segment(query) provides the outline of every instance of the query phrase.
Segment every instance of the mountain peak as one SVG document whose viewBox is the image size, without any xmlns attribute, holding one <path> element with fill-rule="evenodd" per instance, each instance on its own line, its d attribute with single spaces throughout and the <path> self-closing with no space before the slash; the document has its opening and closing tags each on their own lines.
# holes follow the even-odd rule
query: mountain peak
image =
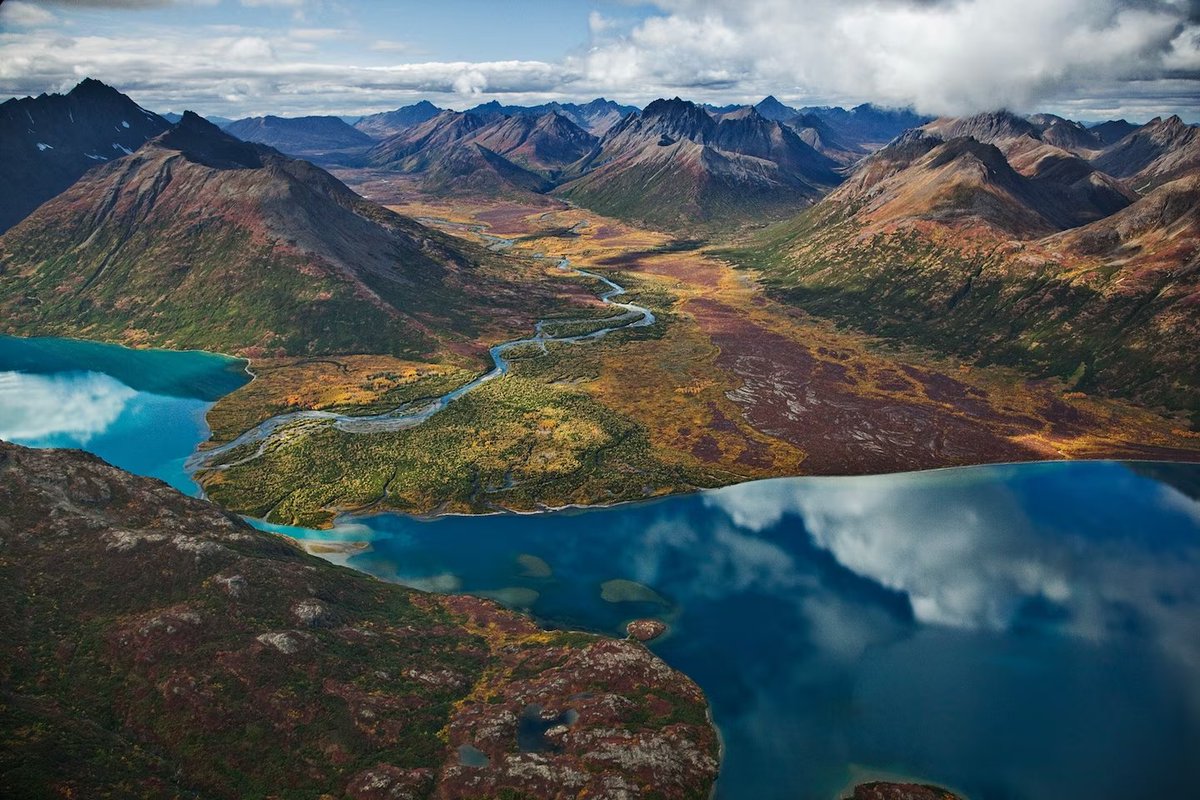
<svg viewBox="0 0 1200 800">
<path fill-rule="evenodd" d="M 67 95 L 78 98 L 85 97 L 112 97 L 110 96 L 125 97 L 118 90 L 98 80 L 88 77 L 79 82 Z"/>
<path fill-rule="evenodd" d="M 676 120 L 685 118 L 698 120 L 702 119 L 711 119 L 710 115 L 698 105 L 690 101 L 684 100 L 678 97 L 667 99 L 657 99 L 646 106 L 643 112 L 643 118 L 660 118 Z"/>
<path fill-rule="evenodd" d="M 1178 115 L 1172 115 L 1165 119 L 1157 118 L 1146 126 L 1148 127 L 1153 126 L 1172 133 L 1185 129 L 1188 127 Z"/>
<path fill-rule="evenodd" d="M 190 161 L 219 169 L 253 169 L 263 166 L 260 151 L 255 145 L 244 142 L 224 132 L 215 125 L 192 111 L 185 111 L 177 124 L 154 140 L 162 148 L 179 151 Z"/>
<path fill-rule="evenodd" d="M 784 104 L 771 94 L 752 107 L 765 118 L 777 121 L 786 121 L 800 116 L 800 113 L 795 109 Z"/>
<path fill-rule="evenodd" d="M 926 130 L 947 140 L 968 135 L 980 142 L 992 143 L 1014 139 L 1023 135 L 1040 140 L 1041 136 L 1037 127 L 1028 120 L 1002 109 L 997 111 L 985 112 L 962 118 L 943 118 L 934 121 L 925 126 Z"/>
</svg>

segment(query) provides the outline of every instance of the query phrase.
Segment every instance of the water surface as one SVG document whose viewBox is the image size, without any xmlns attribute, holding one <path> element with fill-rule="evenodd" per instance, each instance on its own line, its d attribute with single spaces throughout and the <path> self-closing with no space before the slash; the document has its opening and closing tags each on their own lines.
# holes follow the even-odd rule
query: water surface
<svg viewBox="0 0 1200 800">
<path fill-rule="evenodd" d="M 369 549 L 337 555 L 341 562 L 383 578 L 434 591 L 474 591 L 529 610 L 547 624 L 619 634 L 629 619 L 654 616 L 671 627 L 652 649 L 699 682 L 709 697 L 727 749 L 717 792 L 721 798 L 831 798 L 850 781 L 877 775 L 909 776 L 954 787 L 978 800 L 1093 800 L 1191 796 L 1200 778 L 1200 501 L 1200 467 L 1097 462 L 986 467 L 880 477 L 767 480 L 653 503 L 530 516 L 448 517 L 428 522 L 398 515 L 342 520 L 336 532 L 286 529 L 297 537 L 371 542 Z M 57 344 L 61 367 L 21 367 L 34 357 L 16 340 L 0 340 L 0 436 L 27 443 L 83 446 L 128 469 L 186 483 L 181 464 L 206 435 L 201 414 L 211 400 L 158 383 L 148 392 L 141 369 L 71 358 L 73 347 Z M 222 376 L 230 363 L 194 362 L 197 384 Z"/>
</svg>

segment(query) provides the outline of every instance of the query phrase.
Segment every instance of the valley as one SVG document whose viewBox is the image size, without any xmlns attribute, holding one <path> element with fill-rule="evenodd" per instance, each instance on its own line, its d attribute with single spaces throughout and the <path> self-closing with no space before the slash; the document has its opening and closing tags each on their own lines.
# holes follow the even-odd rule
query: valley
<svg viewBox="0 0 1200 800">
<path fill-rule="evenodd" d="M 212 438 L 189 465 L 207 495 L 229 509 L 278 524 L 326 527 L 342 512 L 483 513 L 611 504 L 777 476 L 874 474 L 977 464 L 1080 458 L 1196 461 L 1195 365 L 1184 342 L 1195 333 L 1190 255 L 1195 233 L 1194 178 L 1185 178 L 1197 137 L 1175 120 L 1093 132 L 1048 114 L 1023 119 L 1004 112 L 938 120 L 873 108 L 796 110 L 769 98 L 754 106 L 713 108 L 674 97 L 634 110 L 605 101 L 524 109 L 485 105 L 461 113 L 418 104 L 350 125 L 337 117 L 255 117 L 218 127 L 190 112 L 127 157 L 106 161 L 0 237 L 2 331 L 96 339 L 128 345 L 208 350 L 248 359 L 254 381 L 220 400 L 208 415 Z M 1094 166 L 1121 153 L 1146 196 Z M 125 96 L 85 81 L 77 93 L 120 106 Z M 20 101 L 50 114 L 71 97 Z"/>
<path fill-rule="evenodd" d="M 564 259 L 628 286 L 631 299 L 654 310 L 656 325 L 614 332 L 599 340 L 510 353 L 511 370 L 412 429 L 366 434 L 348 433 L 320 421 L 299 424 L 267 445 L 260 456 L 231 467 L 197 474 L 207 493 L 227 507 L 284 524 L 328 525 L 339 511 L 480 512 L 604 504 L 781 475 L 865 474 L 986 463 L 1072 458 L 1196 460 L 1200 443 L 1181 422 L 1117 401 L 1083 395 L 1054 380 L 1030 380 L 1008 367 L 982 368 L 845 330 L 771 299 L 758 285 L 757 276 L 709 253 L 707 247 L 572 207 L 438 199 L 408 178 L 356 171 L 337 174 L 363 195 L 404 215 L 434 222 L 451 234 L 478 242 L 478 228 L 514 244 L 502 251 L 506 260 L 540 263 Z M 344 413 L 377 413 L 393 400 L 435 397 L 451 385 L 444 372 L 417 380 L 404 395 L 352 363 L 336 360 L 309 377 L 313 363 L 270 364 L 267 377 L 220 401 L 210 413 L 216 444 L 278 412 L 331 378 L 343 398 L 323 406 Z"/>
</svg>

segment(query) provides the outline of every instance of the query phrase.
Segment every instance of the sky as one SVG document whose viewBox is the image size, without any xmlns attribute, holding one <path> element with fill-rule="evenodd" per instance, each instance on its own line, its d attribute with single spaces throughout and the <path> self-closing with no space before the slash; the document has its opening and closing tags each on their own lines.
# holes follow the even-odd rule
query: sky
<svg viewBox="0 0 1200 800">
<path fill-rule="evenodd" d="M 865 102 L 951 116 L 1005 108 L 1019 112 L 1049 111 L 1085 121 L 1124 117 L 1134 122 L 1177 112 L 1188 122 L 1200 122 L 1200 0 L 622 0 L 115 0 L 0 0 L 0 98 L 68 90 L 85 76 L 108 82 L 151 110 L 226 116 L 329 114 L 356 115 L 388 110 L 424 99 L 457 110 L 494 99 L 513 104 L 589 100 L 599 96 L 637 105 L 671 95 L 719 105 L 758 101 L 769 93 L 792 105 L 852 105 Z"/>
</svg>

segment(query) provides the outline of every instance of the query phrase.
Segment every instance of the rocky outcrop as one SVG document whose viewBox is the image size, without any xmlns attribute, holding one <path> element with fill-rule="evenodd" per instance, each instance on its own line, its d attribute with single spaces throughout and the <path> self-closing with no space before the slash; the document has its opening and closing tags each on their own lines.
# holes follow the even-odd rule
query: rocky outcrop
<svg viewBox="0 0 1200 800">
<path fill-rule="evenodd" d="M 641 642 L 648 642 L 659 638 L 667 632 L 667 625 L 658 620 L 650 619 L 639 619 L 631 621 L 627 624 L 626 629 L 629 636 L 634 639 Z"/>
<path fill-rule="evenodd" d="M 699 687 L 634 642 L 539 629 L 532 621 L 480 598 L 430 595 L 384 583 L 311 557 L 282 537 L 258 531 L 207 502 L 185 497 L 158 481 L 131 476 L 79 451 L 31 450 L 0 442 L 0 783 L 17 796 L 234 798 L 254 795 L 374 798 L 487 796 L 689 798 L 706 796 L 715 778 L 717 743 Z"/>
<path fill-rule="evenodd" d="M 871 782 L 856 786 L 851 795 L 845 800 L 962 800 L 958 796 L 942 788 L 930 785 L 911 783 Z"/>
</svg>

